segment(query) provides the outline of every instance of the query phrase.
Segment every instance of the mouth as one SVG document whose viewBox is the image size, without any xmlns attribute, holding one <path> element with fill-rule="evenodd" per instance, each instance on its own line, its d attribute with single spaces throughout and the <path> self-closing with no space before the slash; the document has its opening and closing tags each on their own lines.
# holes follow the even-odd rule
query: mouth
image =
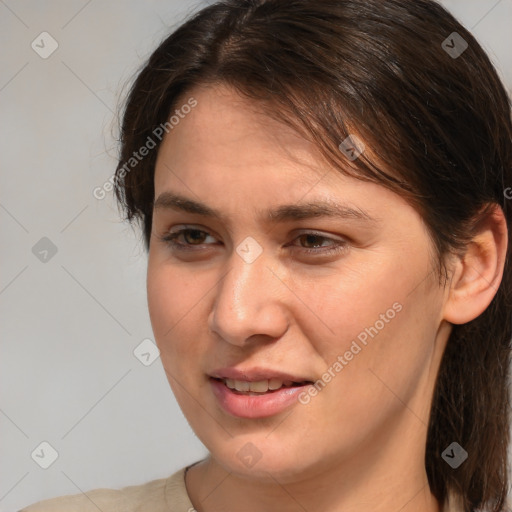
<svg viewBox="0 0 512 512">
<path fill-rule="evenodd" d="M 231 416 L 246 419 L 254 419 L 274 416 L 299 403 L 301 395 L 314 383 L 308 380 L 295 381 L 287 379 L 285 380 L 274 377 L 268 379 L 248 380 L 210 376 L 209 380 L 212 392 L 220 408 Z"/>
<path fill-rule="evenodd" d="M 275 378 L 252 381 L 224 378 L 211 377 L 211 379 L 223 384 L 233 392 L 236 394 L 252 396 L 275 393 L 284 388 L 292 388 L 301 387 L 310 384 L 314 382 L 305 380 L 300 382 L 297 382 L 289 380 L 283 380 Z"/>
</svg>

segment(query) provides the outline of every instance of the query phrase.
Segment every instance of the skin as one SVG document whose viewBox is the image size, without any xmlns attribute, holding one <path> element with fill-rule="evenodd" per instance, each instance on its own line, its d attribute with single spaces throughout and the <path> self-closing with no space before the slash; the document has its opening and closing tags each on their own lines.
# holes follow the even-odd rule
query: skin
<svg viewBox="0 0 512 512">
<path fill-rule="evenodd" d="M 192 429 L 210 452 L 207 458 L 187 471 L 186 486 L 196 511 L 205 512 L 226 510 L 263 511 L 438 511 L 441 507 L 429 491 L 424 465 L 427 426 L 435 379 L 452 323 L 465 323 L 486 309 L 500 281 L 507 240 L 503 217 L 499 210 L 483 228 L 467 257 L 450 258 L 451 285 L 441 288 L 433 266 L 434 249 L 421 217 L 403 198 L 381 186 L 349 178 L 326 164 L 314 146 L 289 128 L 267 117 L 251 102 L 225 86 L 198 87 L 183 97 L 195 97 L 199 104 L 168 133 L 160 147 L 155 172 L 155 200 L 170 190 L 221 212 L 219 219 L 171 208 L 154 208 L 147 277 L 148 304 L 154 334 L 171 388 Z M 365 328 L 372 326 L 397 302 L 402 308 L 323 389 L 305 405 L 297 403 L 282 413 L 261 419 L 238 419 L 222 410 L 211 390 L 208 374 L 216 368 L 261 366 L 319 379 Z M 301 205 L 321 201 L 336 202 L 364 212 L 375 220 L 317 217 L 269 223 L 264 212 L 286 204 Z M 246 263 L 235 250 L 248 235 L 257 241 L 263 251 L 253 263 Z M 245 466 L 236 453 L 250 441 L 262 456 L 253 467 Z M 201 230 L 176 239 L 190 250 L 173 248 L 161 237 L 183 227 Z M 326 253 L 340 242 L 341 251 Z M 323 239 L 303 236 L 312 232 Z"/>
</svg>

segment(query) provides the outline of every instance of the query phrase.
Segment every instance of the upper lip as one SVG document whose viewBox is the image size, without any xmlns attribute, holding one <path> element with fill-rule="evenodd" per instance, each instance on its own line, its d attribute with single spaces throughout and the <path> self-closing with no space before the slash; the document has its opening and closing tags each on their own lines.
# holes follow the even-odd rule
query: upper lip
<svg viewBox="0 0 512 512">
<path fill-rule="evenodd" d="M 230 379 L 251 382 L 274 378 L 283 381 L 290 381 L 299 383 L 305 381 L 312 382 L 312 380 L 308 377 L 290 374 L 275 370 L 257 367 L 249 368 L 244 368 L 226 367 L 217 369 L 208 374 L 212 377 L 222 379 Z"/>
</svg>

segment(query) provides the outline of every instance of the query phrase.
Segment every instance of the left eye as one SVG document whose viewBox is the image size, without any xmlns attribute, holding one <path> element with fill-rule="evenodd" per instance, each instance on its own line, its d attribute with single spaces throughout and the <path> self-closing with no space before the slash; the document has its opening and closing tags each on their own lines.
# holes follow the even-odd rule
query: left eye
<svg viewBox="0 0 512 512">
<path fill-rule="evenodd" d="M 314 254 L 323 255 L 341 252 L 346 249 L 347 241 L 335 239 L 316 233 L 303 233 L 297 237 L 294 241 L 299 241 L 300 245 L 299 249 L 308 254 Z"/>
<path fill-rule="evenodd" d="M 333 242 L 333 240 L 323 236 L 316 234 L 304 234 L 299 236 L 296 240 L 301 240 L 306 248 L 318 247 L 323 245 L 324 242 Z"/>
</svg>

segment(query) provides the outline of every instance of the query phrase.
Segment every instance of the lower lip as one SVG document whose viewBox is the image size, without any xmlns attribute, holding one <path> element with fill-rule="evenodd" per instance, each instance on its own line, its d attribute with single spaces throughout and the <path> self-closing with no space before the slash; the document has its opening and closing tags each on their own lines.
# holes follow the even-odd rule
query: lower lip
<svg viewBox="0 0 512 512">
<path fill-rule="evenodd" d="M 213 393 L 217 398 L 221 406 L 225 411 L 234 416 L 244 418 L 259 418 L 268 417 L 279 413 L 298 401 L 298 396 L 311 384 L 291 387 L 283 387 L 278 390 L 259 395 L 253 395 L 239 394 L 229 388 L 221 381 L 210 378 Z"/>
</svg>

